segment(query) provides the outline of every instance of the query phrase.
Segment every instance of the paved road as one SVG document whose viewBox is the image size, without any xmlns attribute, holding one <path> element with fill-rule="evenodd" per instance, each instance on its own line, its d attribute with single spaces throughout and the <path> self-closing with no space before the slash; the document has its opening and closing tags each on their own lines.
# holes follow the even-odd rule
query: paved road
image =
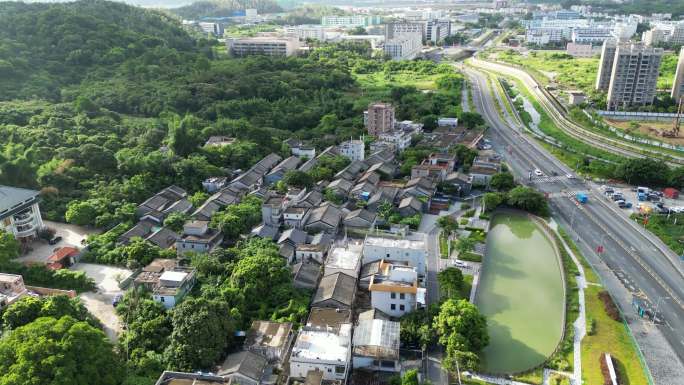
<svg viewBox="0 0 684 385">
<path fill-rule="evenodd" d="M 554 217 L 565 227 L 571 227 L 590 251 L 603 244 L 605 251 L 599 258 L 610 269 L 599 273 L 606 274 L 618 272 L 630 278 L 634 285 L 633 291 L 644 293 L 653 303 L 664 297 L 670 298 L 661 302 L 660 308 L 667 323 L 658 328 L 670 345 L 673 352 L 667 365 L 681 367 L 684 356 L 684 309 L 684 276 L 668 254 L 660 250 L 651 242 L 651 238 L 625 219 L 618 209 L 599 202 L 600 197 L 591 190 L 591 186 L 579 179 L 557 178 L 546 177 L 529 180 L 528 173 L 537 168 L 547 175 L 563 176 L 572 172 L 537 143 L 527 138 L 503 122 L 495 108 L 494 103 L 483 76 L 475 71 L 468 70 L 468 74 L 473 84 L 472 90 L 475 107 L 481 112 L 492 128 L 488 133 L 498 151 L 503 154 L 520 181 L 531 185 L 551 196 L 549 200 Z M 591 192 L 590 202 L 580 208 L 567 195 L 579 191 Z M 623 311 L 632 314 L 630 306 L 623 306 Z"/>
</svg>

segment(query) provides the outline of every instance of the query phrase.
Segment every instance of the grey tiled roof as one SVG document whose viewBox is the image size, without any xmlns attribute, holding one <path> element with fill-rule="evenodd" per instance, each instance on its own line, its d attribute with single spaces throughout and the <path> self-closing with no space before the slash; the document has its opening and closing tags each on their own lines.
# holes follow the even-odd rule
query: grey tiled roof
<svg viewBox="0 0 684 385">
<path fill-rule="evenodd" d="M 312 302 L 313 305 L 331 299 L 351 307 L 354 301 L 354 296 L 356 284 L 356 279 L 344 273 L 334 273 L 336 274 L 329 275 L 321 279 L 320 283 Z"/>
</svg>

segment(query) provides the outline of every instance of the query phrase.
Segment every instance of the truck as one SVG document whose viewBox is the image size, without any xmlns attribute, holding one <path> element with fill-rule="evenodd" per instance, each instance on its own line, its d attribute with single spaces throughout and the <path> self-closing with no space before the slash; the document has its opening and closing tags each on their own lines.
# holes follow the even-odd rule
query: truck
<svg viewBox="0 0 684 385">
<path fill-rule="evenodd" d="M 586 193 L 580 192 L 575 195 L 576 200 L 580 203 L 583 204 L 587 203 L 588 199 L 588 195 Z"/>
</svg>

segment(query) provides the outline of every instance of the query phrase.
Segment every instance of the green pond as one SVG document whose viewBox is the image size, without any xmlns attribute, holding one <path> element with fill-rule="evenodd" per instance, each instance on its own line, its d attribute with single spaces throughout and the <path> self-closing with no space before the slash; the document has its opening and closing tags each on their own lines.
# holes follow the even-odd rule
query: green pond
<svg viewBox="0 0 684 385">
<path fill-rule="evenodd" d="M 532 220 L 521 214 L 499 214 L 494 217 L 487 238 L 487 248 L 475 300 L 481 312 L 487 317 L 490 342 L 483 352 L 483 370 L 490 373 L 515 373 L 530 369 L 540 364 L 553 353 L 562 335 L 564 304 L 564 293 L 561 267 L 551 242 Z"/>
</svg>

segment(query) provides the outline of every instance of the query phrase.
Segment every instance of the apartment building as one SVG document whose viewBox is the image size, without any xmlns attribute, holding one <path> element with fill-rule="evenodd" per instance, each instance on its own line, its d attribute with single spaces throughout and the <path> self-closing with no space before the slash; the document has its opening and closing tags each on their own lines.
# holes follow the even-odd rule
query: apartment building
<svg viewBox="0 0 684 385">
<path fill-rule="evenodd" d="M 675 76 L 671 93 L 671 96 L 675 101 L 679 101 L 680 98 L 684 97 L 684 47 L 681 47 L 678 62 L 677 64 Z"/>
<path fill-rule="evenodd" d="M 351 140 L 343 142 L 338 146 L 338 151 L 342 156 L 346 157 L 352 161 L 363 161 L 365 158 L 365 144 L 363 140 Z"/>
<path fill-rule="evenodd" d="M 368 289 L 371 296 L 371 304 L 375 309 L 379 310 L 388 315 L 398 318 L 415 310 L 418 304 L 425 302 L 425 288 L 418 288 L 418 275 L 415 267 L 399 264 L 394 264 L 381 259 L 377 274 L 372 275 Z"/>
<path fill-rule="evenodd" d="M 414 33 L 402 35 L 392 39 L 386 40 L 383 50 L 385 55 L 386 56 L 393 60 L 411 60 L 416 58 L 420 53 L 422 49 L 422 34 L 418 32 L 414 32 Z"/>
<path fill-rule="evenodd" d="M 655 97 L 656 85 L 663 53 L 663 49 L 648 47 L 640 43 L 617 43 L 614 53 L 608 88 L 607 106 L 609 110 L 634 106 L 651 105 Z M 602 55 L 599 72 L 599 76 L 603 76 L 605 68 L 611 59 Z M 608 80 L 604 78 L 597 80 L 597 84 L 604 83 Z M 608 55 L 609 49 L 603 51 Z"/>
<path fill-rule="evenodd" d="M 371 103 L 368 108 L 368 110 L 364 112 L 364 122 L 370 136 L 377 136 L 382 133 L 390 132 L 394 129 L 395 121 L 395 109 L 390 103 Z"/>
<path fill-rule="evenodd" d="M 12 234 L 15 238 L 21 242 L 27 242 L 37 237 L 39 231 L 45 227 L 43 223 L 39 207 L 39 191 L 25 189 L 6 186 L 0 186 L 0 229 Z"/>
<path fill-rule="evenodd" d="M 595 89 L 603 91 L 607 91 L 609 87 L 615 54 L 617 44 L 614 38 L 604 41 L 602 48 Z"/>
<path fill-rule="evenodd" d="M 426 21 L 425 26 L 425 37 L 427 41 L 432 41 L 434 44 L 442 40 L 451 35 L 451 24 L 450 20 L 433 19 Z"/>
<path fill-rule="evenodd" d="M 304 326 L 299 333 L 293 347 L 289 361 L 290 377 L 304 379 L 309 371 L 319 371 L 323 373 L 323 380 L 346 380 L 350 367 L 352 347 L 351 339 L 352 331 L 352 325 L 347 322 L 336 327 L 326 327 Z"/>
<path fill-rule="evenodd" d="M 241 57 L 254 55 L 275 56 L 292 56 L 296 54 L 299 48 L 299 39 L 296 37 L 260 36 L 251 37 L 227 39 L 226 44 L 230 55 L 234 57 Z"/>
</svg>

